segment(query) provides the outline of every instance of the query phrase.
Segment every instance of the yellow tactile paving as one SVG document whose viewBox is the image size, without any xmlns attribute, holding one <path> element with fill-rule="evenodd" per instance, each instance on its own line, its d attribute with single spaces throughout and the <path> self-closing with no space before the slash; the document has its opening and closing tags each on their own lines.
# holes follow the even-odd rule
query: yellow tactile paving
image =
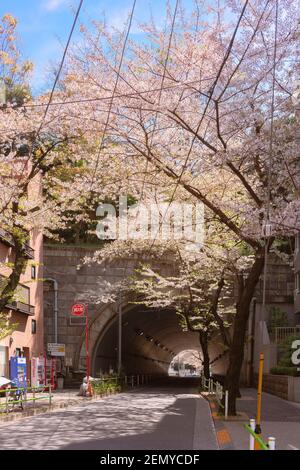
<svg viewBox="0 0 300 470">
<path fill-rule="evenodd" d="M 228 444 L 231 443 L 231 438 L 227 430 L 226 429 L 222 429 L 217 431 L 217 438 L 220 445 Z"/>
</svg>

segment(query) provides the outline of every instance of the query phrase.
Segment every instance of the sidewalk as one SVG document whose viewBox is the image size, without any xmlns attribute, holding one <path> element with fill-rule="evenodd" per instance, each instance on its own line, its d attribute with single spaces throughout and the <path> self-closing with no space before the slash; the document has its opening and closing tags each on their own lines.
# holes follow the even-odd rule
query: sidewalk
<svg viewBox="0 0 300 470">
<path fill-rule="evenodd" d="M 265 441 L 269 436 L 276 437 L 276 450 L 300 450 L 300 404 L 295 403 L 284 400 L 278 397 L 267 393 L 263 393 L 262 398 L 262 423 L 261 421 L 262 436 Z M 232 446 L 235 450 L 249 450 L 249 433 L 243 428 L 244 421 L 239 416 L 238 421 L 230 418 L 226 421 L 221 419 L 222 424 L 229 434 L 231 438 Z M 237 412 L 243 414 L 249 423 L 249 418 L 255 418 L 256 414 L 256 400 L 257 394 L 256 389 L 241 389 L 242 397 L 237 400 Z"/>
<path fill-rule="evenodd" d="M 14 421 L 25 417 L 32 416 L 43 413 L 63 408 L 77 404 L 85 403 L 99 399 L 99 397 L 93 398 L 78 396 L 79 389 L 67 389 L 65 390 L 58 390 L 52 391 L 51 407 L 49 403 L 49 398 L 42 399 L 35 402 L 35 407 L 32 401 L 25 404 L 24 410 L 18 409 L 16 406 L 16 411 L 10 412 L 8 414 L 4 412 L 0 413 L 0 423 Z M 44 392 L 45 397 L 49 396 L 49 392 Z M 27 395 L 31 397 L 31 393 Z M 40 393 L 39 396 L 43 396 Z"/>
</svg>

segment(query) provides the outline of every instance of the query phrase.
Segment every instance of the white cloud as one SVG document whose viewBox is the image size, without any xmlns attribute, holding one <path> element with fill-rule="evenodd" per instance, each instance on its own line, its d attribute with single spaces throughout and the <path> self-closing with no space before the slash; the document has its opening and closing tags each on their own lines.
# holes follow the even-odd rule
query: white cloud
<svg viewBox="0 0 300 470">
<path fill-rule="evenodd" d="M 64 4 L 66 0 L 48 0 L 45 5 L 45 9 L 49 11 L 53 11 L 57 10 L 60 6 Z"/>
</svg>

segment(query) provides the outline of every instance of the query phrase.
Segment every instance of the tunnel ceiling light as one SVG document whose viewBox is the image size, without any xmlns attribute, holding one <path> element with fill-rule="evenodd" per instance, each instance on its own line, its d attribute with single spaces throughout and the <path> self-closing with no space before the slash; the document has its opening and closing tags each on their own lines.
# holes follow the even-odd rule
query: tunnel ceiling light
<svg viewBox="0 0 300 470">
<path fill-rule="evenodd" d="M 141 335 L 141 336 L 145 333 L 140 329 L 135 329 L 136 334 Z"/>
</svg>

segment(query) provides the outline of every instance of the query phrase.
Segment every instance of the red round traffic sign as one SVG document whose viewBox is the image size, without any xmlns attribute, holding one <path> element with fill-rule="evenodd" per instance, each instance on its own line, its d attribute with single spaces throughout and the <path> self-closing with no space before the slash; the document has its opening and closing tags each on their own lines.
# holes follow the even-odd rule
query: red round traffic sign
<svg viewBox="0 0 300 470">
<path fill-rule="evenodd" d="M 85 312 L 85 308 L 84 304 L 77 303 L 72 306 L 72 310 L 71 312 L 73 316 L 84 316 Z"/>
</svg>

